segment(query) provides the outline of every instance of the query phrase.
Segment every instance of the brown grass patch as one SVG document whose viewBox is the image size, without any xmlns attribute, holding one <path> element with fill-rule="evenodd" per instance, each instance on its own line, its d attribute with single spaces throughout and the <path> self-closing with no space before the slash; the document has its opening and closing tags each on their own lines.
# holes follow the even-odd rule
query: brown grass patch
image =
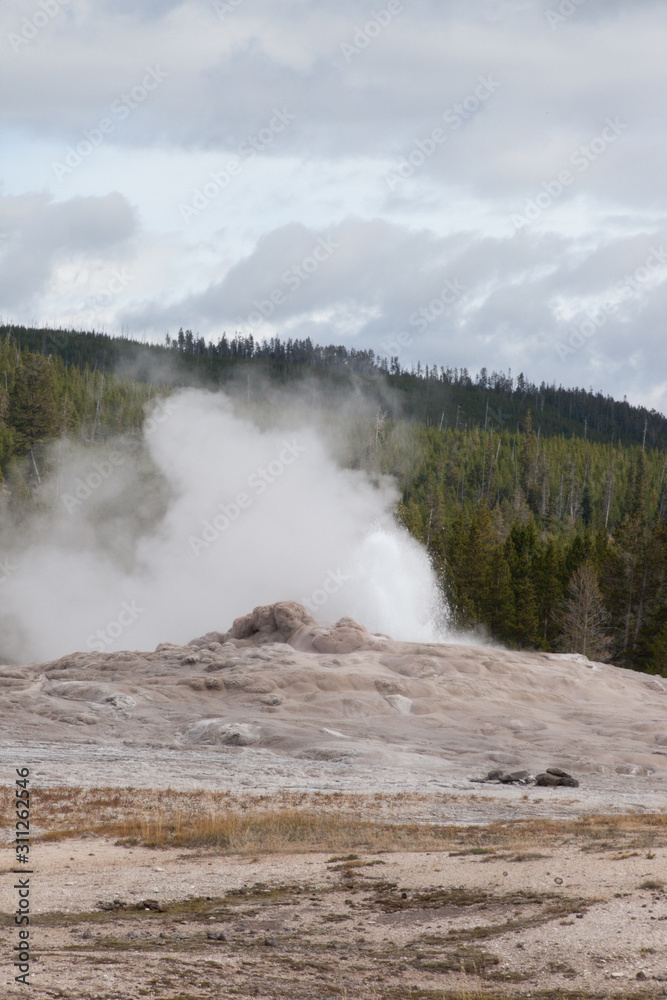
<svg viewBox="0 0 667 1000">
<path fill-rule="evenodd" d="M 34 840 L 56 840 L 86 836 L 104 836 L 147 846 L 215 849 L 231 852 L 329 851 L 338 855 L 343 862 L 354 862 L 349 852 L 416 851 L 447 851 L 489 862 L 504 860 L 528 861 L 543 856 L 530 848 L 544 849 L 575 841 L 582 850 L 613 850 L 631 857 L 633 848 L 650 848 L 667 844 L 667 813 L 651 814 L 598 815 L 562 820 L 544 818 L 470 826 L 424 822 L 402 822 L 391 818 L 417 812 L 425 797 L 280 792 L 272 795 L 246 795 L 224 792 L 153 790 L 116 788 L 35 788 L 31 794 L 31 828 Z M 0 817 L 6 830 L 14 807 L 12 787 L 0 787 Z M 446 813 L 450 795 L 429 798 Z M 495 856 L 499 849 L 516 852 L 514 856 Z"/>
</svg>

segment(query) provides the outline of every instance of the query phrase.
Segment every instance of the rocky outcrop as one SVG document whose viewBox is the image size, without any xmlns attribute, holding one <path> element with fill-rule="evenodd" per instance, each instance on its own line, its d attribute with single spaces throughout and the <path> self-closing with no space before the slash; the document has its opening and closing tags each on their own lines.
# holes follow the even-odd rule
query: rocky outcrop
<svg viewBox="0 0 667 1000">
<path fill-rule="evenodd" d="M 562 769 L 555 767 L 550 767 L 543 773 L 537 775 L 535 779 L 535 784 L 542 787 L 554 787 L 558 786 L 573 787 L 579 787 L 579 781 Z"/>
<path fill-rule="evenodd" d="M 303 606 L 296 602 L 279 602 L 272 605 L 258 606 L 250 613 L 234 620 L 231 628 L 226 633 L 212 632 L 190 642 L 189 646 L 200 649 L 215 643 L 230 644 L 237 648 L 275 643 L 285 643 L 302 652 L 313 652 L 325 654 L 344 654 L 360 650 L 391 651 L 395 646 L 388 636 L 371 633 L 362 625 L 350 618 L 344 617 L 331 626 L 316 622 Z"/>
<path fill-rule="evenodd" d="M 260 741 L 261 731 L 258 726 L 244 723 L 231 723 L 219 718 L 212 718 L 198 721 L 188 726 L 183 736 L 186 742 L 201 745 L 242 746 L 250 746 Z"/>
<path fill-rule="evenodd" d="M 555 787 L 559 786 L 572 787 L 578 787 L 580 782 L 567 772 L 557 767 L 549 767 L 543 772 L 533 777 L 527 770 L 521 770 L 510 772 L 504 772 L 498 768 L 489 772 L 485 778 L 476 778 L 470 779 L 476 782 L 487 783 L 518 784 L 534 784 L 541 787 Z"/>
</svg>

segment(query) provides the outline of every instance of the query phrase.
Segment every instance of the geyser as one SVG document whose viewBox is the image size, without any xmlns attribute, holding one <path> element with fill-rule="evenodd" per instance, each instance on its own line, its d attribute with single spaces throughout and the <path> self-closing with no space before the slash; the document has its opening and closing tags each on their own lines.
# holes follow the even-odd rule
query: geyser
<svg viewBox="0 0 667 1000">
<path fill-rule="evenodd" d="M 443 606 L 435 577 L 424 549 L 392 520 L 397 494 L 393 481 L 340 467 L 322 436 L 303 423 L 289 430 L 260 428 L 235 412 L 232 401 L 223 395 L 185 389 L 147 417 L 145 445 L 159 475 L 138 480 L 118 441 L 94 453 L 82 448 L 68 454 L 58 470 L 57 499 L 47 518 L 34 521 L 11 551 L 15 570 L 3 586 L 2 608 L 6 634 L 1 645 L 5 654 L 17 660 L 53 658 L 75 650 L 153 649 L 161 641 L 187 642 L 192 636 L 223 627 L 250 607 L 288 600 L 301 602 L 318 620 L 333 621 L 348 615 L 398 639 L 429 641 L 442 639 Z M 153 509 L 161 512 L 150 522 L 146 514 Z M 161 504 L 155 504 L 155 490 L 161 491 Z"/>
</svg>

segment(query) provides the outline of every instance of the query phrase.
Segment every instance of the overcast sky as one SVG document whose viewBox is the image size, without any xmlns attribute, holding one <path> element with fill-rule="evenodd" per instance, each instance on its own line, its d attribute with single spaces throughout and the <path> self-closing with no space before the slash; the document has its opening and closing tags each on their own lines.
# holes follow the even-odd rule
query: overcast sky
<svg viewBox="0 0 667 1000">
<path fill-rule="evenodd" d="M 160 339 L 182 326 L 216 341 L 224 330 L 372 348 L 402 361 L 521 371 L 532 379 L 597 389 L 667 412 L 667 220 L 665 200 L 667 4 L 662 0 L 200 0 L 4 0 L 0 17 L 2 126 L 0 206 L 0 318 L 6 322 L 71 326 Z"/>
</svg>

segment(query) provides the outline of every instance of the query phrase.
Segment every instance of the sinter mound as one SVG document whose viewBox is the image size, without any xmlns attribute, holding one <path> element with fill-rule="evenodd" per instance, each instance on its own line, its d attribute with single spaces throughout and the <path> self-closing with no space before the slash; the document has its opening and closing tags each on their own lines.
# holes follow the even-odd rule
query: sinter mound
<svg viewBox="0 0 667 1000">
<path fill-rule="evenodd" d="M 184 645 L 162 641 L 154 651 L 78 652 L 52 662 L 0 667 L 0 718 L 5 756 L 34 766 L 43 784 L 113 784 L 137 787 L 239 789 L 267 792 L 290 788 L 347 792 L 446 793 L 457 796 L 456 816 L 535 816 L 557 806 L 566 812 L 664 808 L 667 785 L 667 687 L 662 679 L 572 655 L 518 652 L 479 644 L 401 642 L 373 633 L 349 617 L 330 625 L 319 623 L 298 603 L 286 601 L 256 608 L 223 631 L 211 632 Z"/>
<path fill-rule="evenodd" d="M 226 633 L 212 632 L 189 643 L 192 647 L 201 648 L 214 642 L 231 643 L 237 648 L 283 642 L 302 652 L 344 654 L 359 650 L 389 651 L 394 645 L 387 635 L 372 634 L 362 625 L 348 617 L 340 618 L 332 627 L 316 622 L 303 606 L 295 602 L 279 602 L 271 605 L 257 607 L 249 614 L 235 619 L 230 630 Z"/>
</svg>

